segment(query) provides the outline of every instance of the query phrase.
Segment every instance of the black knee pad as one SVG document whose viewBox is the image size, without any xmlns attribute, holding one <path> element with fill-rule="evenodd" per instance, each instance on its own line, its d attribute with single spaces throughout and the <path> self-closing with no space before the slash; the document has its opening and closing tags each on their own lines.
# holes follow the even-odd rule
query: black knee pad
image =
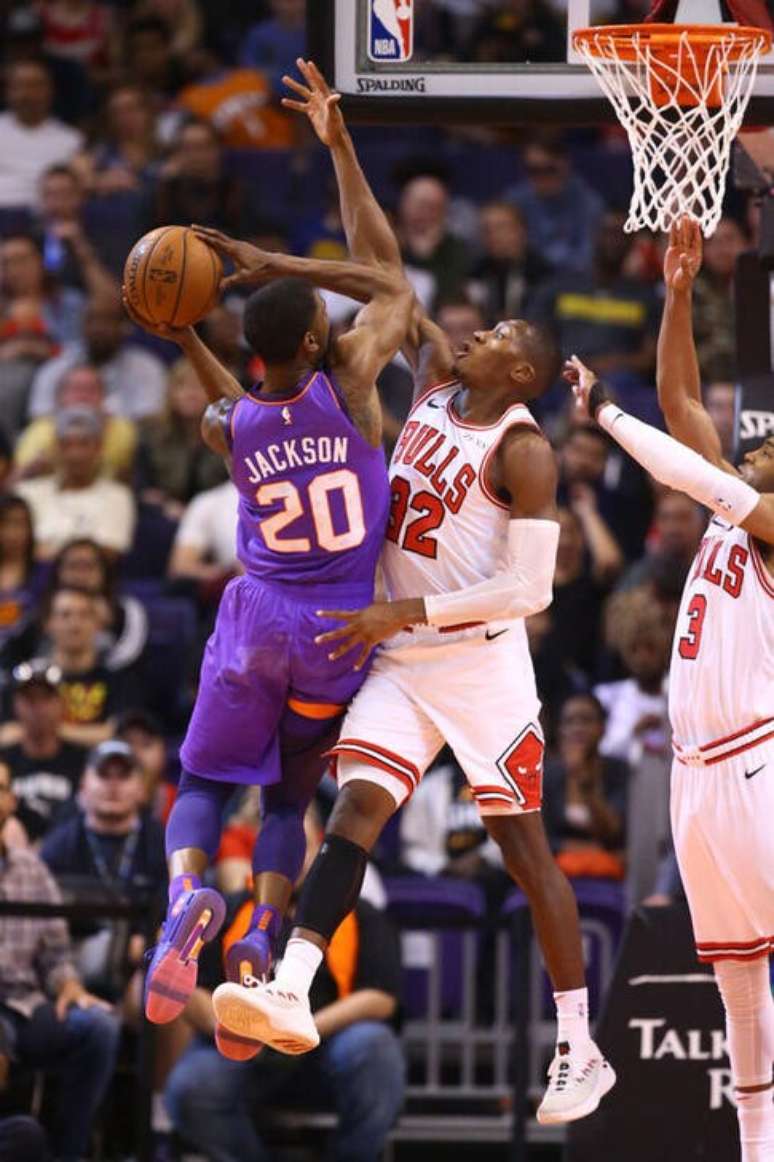
<svg viewBox="0 0 774 1162">
<path fill-rule="evenodd" d="M 357 903 L 369 855 L 364 848 L 342 837 L 334 834 L 326 836 L 303 885 L 295 920 L 297 926 L 307 928 L 330 940 L 341 922 Z"/>
</svg>

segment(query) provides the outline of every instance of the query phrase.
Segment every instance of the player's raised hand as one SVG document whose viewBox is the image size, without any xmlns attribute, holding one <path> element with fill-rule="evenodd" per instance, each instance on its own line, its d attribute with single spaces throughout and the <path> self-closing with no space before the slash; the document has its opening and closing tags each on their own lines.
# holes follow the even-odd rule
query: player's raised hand
<svg viewBox="0 0 774 1162">
<path fill-rule="evenodd" d="M 562 376 L 572 387 L 578 411 L 585 416 L 592 418 L 589 403 L 589 396 L 592 388 L 597 381 L 597 376 L 574 354 L 570 359 L 566 360 L 563 366 Z"/>
<path fill-rule="evenodd" d="M 668 245 L 664 258 L 664 278 L 667 289 L 678 292 L 686 292 L 690 290 L 701 266 L 703 249 L 701 230 L 698 222 L 689 215 L 684 215 L 671 226 Z"/>
<path fill-rule="evenodd" d="M 255 285 L 268 280 L 270 276 L 270 253 L 252 244 L 232 238 L 218 230 L 193 224 L 191 228 L 199 239 L 232 262 L 235 269 L 230 275 L 222 279 L 220 285 L 221 293 L 236 286 Z"/>
<path fill-rule="evenodd" d="M 330 88 L 314 62 L 298 58 L 296 64 L 306 83 L 302 83 L 287 75 L 283 76 L 283 83 L 298 96 L 300 100 L 284 97 L 281 102 L 284 107 L 306 115 L 321 142 L 329 148 L 344 129 L 344 122 L 339 105 L 341 95 Z"/>
</svg>

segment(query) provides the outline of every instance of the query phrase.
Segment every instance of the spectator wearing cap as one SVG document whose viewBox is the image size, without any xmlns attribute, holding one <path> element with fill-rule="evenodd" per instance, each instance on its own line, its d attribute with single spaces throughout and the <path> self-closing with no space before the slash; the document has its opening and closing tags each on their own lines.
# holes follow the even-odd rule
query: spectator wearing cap
<svg viewBox="0 0 774 1162">
<path fill-rule="evenodd" d="M 165 823 L 174 798 L 175 786 L 168 778 L 170 771 L 170 759 L 164 733 L 158 720 L 149 712 L 140 708 L 127 710 L 120 716 L 116 725 L 116 737 L 127 743 L 131 748 L 142 773 L 144 789 L 144 804 Z"/>
<path fill-rule="evenodd" d="M 57 416 L 55 454 L 57 470 L 53 475 L 20 482 L 18 492 L 28 501 L 33 513 L 38 559 L 49 559 L 69 540 L 88 535 L 104 548 L 116 555 L 126 552 L 131 544 L 135 520 L 135 505 L 131 491 L 123 484 L 99 475 L 104 443 L 102 417 L 92 409 L 80 406 L 64 410 Z"/>
<path fill-rule="evenodd" d="M 35 918 L 27 916 L 0 917 L 0 1071 L 6 1073 L 16 1067 L 54 1071 L 59 1075 L 51 1134 L 52 1151 L 59 1162 L 77 1162 L 87 1156 L 93 1118 L 111 1080 L 115 1066 L 120 1029 L 107 1004 L 86 991 L 75 966 L 66 922 L 60 918 Z M 58 905 L 62 899 L 58 888 L 46 865 L 31 849 L 13 848 L 0 841 L 0 898 Z M 0 763 L 0 828 L 13 816 L 15 805 L 9 769 Z"/>
<path fill-rule="evenodd" d="M 115 737 L 98 745 L 89 754 L 81 782 L 78 812 L 48 833 L 41 849 L 41 856 L 56 878 L 75 877 L 102 889 L 113 890 L 136 902 L 150 904 L 157 894 L 165 895 L 167 878 L 162 827 L 159 822 L 143 809 L 145 794 L 142 770 L 129 744 Z M 80 949 L 79 962 L 87 986 L 113 1002 L 124 995 L 131 971 L 137 968 L 144 952 L 144 936 L 136 924 L 130 934 L 127 959 L 116 970 L 110 958 L 110 947 L 115 925 L 108 921 L 86 937 Z"/>
<path fill-rule="evenodd" d="M 112 735 L 116 715 L 135 703 L 135 673 L 131 666 L 119 671 L 108 667 L 105 652 L 100 643 L 101 628 L 98 597 L 88 589 L 62 585 L 51 594 L 44 624 L 45 632 L 50 643 L 49 658 L 61 671 L 60 689 L 64 704 L 64 720 L 61 730 L 62 736 L 86 746 L 96 745 Z"/>
<path fill-rule="evenodd" d="M 75 155 L 83 145 L 83 137 L 80 132 L 52 117 L 53 87 L 49 70 L 42 61 L 19 60 L 8 68 L 6 83 L 6 111 L 0 114 L 0 152 L 3 162 L 0 172 L 0 208 L 20 207 L 25 209 L 34 204 L 38 193 L 38 181 L 45 170 L 53 164 L 66 161 Z"/>
<path fill-rule="evenodd" d="M 103 439 L 100 472 L 110 478 L 128 480 L 131 474 L 137 442 L 137 431 L 133 422 L 123 416 L 107 414 L 104 382 L 98 369 L 88 364 L 73 366 L 63 374 L 56 388 L 56 414 L 75 408 L 88 408 L 101 418 Z M 45 415 L 33 420 L 22 432 L 16 444 L 14 458 L 17 480 L 50 474 L 55 468 L 56 436 L 56 423 L 54 415 Z"/>
<path fill-rule="evenodd" d="M 76 366 L 89 365 L 99 372 L 104 388 L 106 413 L 134 420 L 158 414 L 162 410 L 166 394 L 166 373 L 163 363 L 153 354 L 127 342 L 131 329 L 119 297 L 115 295 L 90 299 L 83 314 L 82 328 L 76 341 L 67 344 L 58 356 L 49 360 L 40 367 L 32 383 L 28 411 L 32 418 L 55 414 L 57 388 L 65 372 Z"/>
<path fill-rule="evenodd" d="M 41 839 L 50 827 L 75 809 L 75 795 L 86 756 L 85 748 L 63 738 L 60 732 L 64 721 L 64 706 L 60 692 L 61 672 L 58 666 L 40 659 L 18 665 L 12 672 L 11 701 L 12 720 L 5 729 L 6 739 L 10 732 L 16 735 L 0 748 L 0 760 L 10 771 L 17 804 L 16 815 L 33 842 Z"/>
</svg>

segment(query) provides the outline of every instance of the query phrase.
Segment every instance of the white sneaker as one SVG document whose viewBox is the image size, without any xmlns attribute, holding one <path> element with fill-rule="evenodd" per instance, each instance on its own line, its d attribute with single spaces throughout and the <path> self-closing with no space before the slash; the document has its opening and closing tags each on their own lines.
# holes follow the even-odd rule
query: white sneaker
<svg viewBox="0 0 774 1162">
<path fill-rule="evenodd" d="M 305 1053 L 317 1047 L 320 1039 L 307 998 L 302 999 L 291 993 L 278 989 L 276 983 L 260 984 L 256 987 L 246 987 L 231 981 L 218 986 L 213 995 L 213 1007 L 217 1021 L 233 1033 L 264 1043 L 286 1054 L 296 1055 Z"/>
<path fill-rule="evenodd" d="M 557 1051 L 548 1069 L 548 1087 L 537 1112 L 537 1119 L 540 1124 L 561 1124 L 580 1119 L 596 1110 L 601 1100 L 616 1082 L 615 1072 L 592 1041 L 575 1052 L 569 1046 L 566 1052 Z"/>
</svg>

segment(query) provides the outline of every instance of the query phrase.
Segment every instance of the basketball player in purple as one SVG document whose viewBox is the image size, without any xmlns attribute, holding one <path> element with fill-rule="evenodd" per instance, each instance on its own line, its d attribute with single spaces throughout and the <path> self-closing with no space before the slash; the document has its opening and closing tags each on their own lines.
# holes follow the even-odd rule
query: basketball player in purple
<svg viewBox="0 0 774 1162">
<path fill-rule="evenodd" d="M 266 253 L 260 281 L 273 280 L 250 296 L 244 310 L 244 337 L 267 367 L 260 387 L 246 394 L 191 329 L 155 331 L 175 340 L 194 365 L 212 400 L 201 426 L 206 444 L 228 459 L 239 496 L 238 555 L 245 573 L 227 586 L 204 657 L 197 699 L 181 752 L 183 774 L 165 834 L 171 887 L 167 919 L 146 978 L 146 1016 L 165 1024 L 180 1014 L 195 986 L 199 950 L 218 932 L 226 910 L 218 893 L 201 885 L 201 877 L 219 847 L 223 807 L 238 784 L 262 785 L 262 825 L 254 853 L 255 907 L 249 932 L 228 951 L 227 974 L 236 982 L 265 976 L 271 965 L 272 947 L 305 855 L 303 816 L 325 767 L 324 753 L 335 740 L 343 711 L 366 675 L 353 670 L 351 657 L 334 663 L 316 639 L 321 631 L 319 609 L 366 607 L 373 599 L 375 570 L 388 516 L 389 489 L 381 440 L 381 412 L 374 380 L 403 342 L 413 302 L 412 290 L 402 276 L 351 263 L 321 262 Z M 326 307 L 315 285 L 368 300 L 353 328 L 330 344 Z M 218 1028 L 215 1037 L 221 1051 L 236 1059 L 249 1059 L 261 1046 Z M 243 244 L 203 229 L 199 236 L 239 266 Z M 248 247 L 254 274 L 255 247 Z"/>
</svg>

